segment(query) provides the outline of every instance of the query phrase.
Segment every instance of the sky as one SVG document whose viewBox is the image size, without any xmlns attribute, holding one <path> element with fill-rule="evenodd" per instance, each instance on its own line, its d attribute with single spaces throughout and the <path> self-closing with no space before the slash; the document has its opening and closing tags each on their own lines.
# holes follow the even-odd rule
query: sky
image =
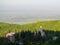
<svg viewBox="0 0 60 45">
<path fill-rule="evenodd" d="M 22 23 L 27 22 L 31 21 L 29 22 L 33 21 L 37 21 L 41 19 L 59 19 L 60 21 L 60 0 L 0 0 L 0 23 L 1 21 L 6 22 L 10 22 L 15 23 L 13 22 L 17 23 L 21 23 L 20 22 Z"/>
</svg>

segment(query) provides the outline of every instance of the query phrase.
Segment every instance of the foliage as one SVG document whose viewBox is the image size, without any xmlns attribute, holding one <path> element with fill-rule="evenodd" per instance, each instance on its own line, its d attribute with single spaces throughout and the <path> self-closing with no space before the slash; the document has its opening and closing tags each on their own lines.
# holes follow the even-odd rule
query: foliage
<svg viewBox="0 0 60 45">
<path fill-rule="evenodd" d="M 39 30 L 39 26 L 43 26 L 43 29 L 46 30 L 59 31 L 60 31 L 60 20 L 51 20 L 47 21 L 41 21 L 29 24 L 20 25 L 18 24 L 11 24 L 0 22 L 0 37 L 4 37 L 8 31 L 18 33 L 16 32 L 21 32 L 22 30 L 26 31 L 30 30 L 31 32 L 38 31 Z"/>
<path fill-rule="evenodd" d="M 22 31 L 18 33 L 15 34 L 15 40 L 16 38 L 14 45 L 20 42 L 23 42 L 24 45 L 60 45 L 60 32 L 59 31 L 53 32 L 55 31 L 50 31 L 42 30 L 45 32 L 45 36 L 43 37 L 42 38 L 39 32 L 39 30 L 35 35 L 35 32 L 27 31 Z M 4 37 L 0 37 L 0 45 L 8 45 L 9 44 L 9 40 L 8 39 Z M 54 35 L 55 36 L 59 37 L 55 40 L 53 40 Z"/>
</svg>

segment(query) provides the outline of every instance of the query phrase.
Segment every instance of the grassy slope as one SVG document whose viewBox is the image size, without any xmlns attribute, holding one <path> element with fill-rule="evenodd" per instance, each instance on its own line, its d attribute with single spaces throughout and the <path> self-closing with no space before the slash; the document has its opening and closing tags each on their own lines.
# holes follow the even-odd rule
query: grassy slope
<svg viewBox="0 0 60 45">
<path fill-rule="evenodd" d="M 0 22 L 0 36 L 1 36 L 8 32 L 8 30 L 12 31 L 12 32 L 16 31 L 14 32 L 18 32 L 22 30 L 26 30 L 25 31 L 29 29 L 32 31 L 36 30 L 34 29 L 39 30 L 39 26 L 42 25 L 43 27 L 43 29 L 48 30 L 52 30 L 56 31 L 54 30 L 60 31 L 60 20 L 56 20 L 52 21 L 48 20 L 50 21 L 42 21 L 34 23 L 21 25 L 16 24 L 12 24 L 4 23 Z"/>
<path fill-rule="evenodd" d="M 39 28 L 39 26 L 43 26 L 43 29 L 48 30 L 55 30 L 60 31 L 60 20 L 51 20 L 53 21 L 50 20 L 48 21 L 42 21 L 35 23 L 27 24 L 23 25 L 25 28 L 25 30 L 28 26 L 30 29 L 34 29 L 38 30 Z"/>
<path fill-rule="evenodd" d="M 20 29 L 20 25 L 16 24 L 12 24 L 4 23 L 0 22 L 0 36 L 4 35 L 5 34 L 9 31 L 14 32 L 14 31 L 19 32 L 21 28 Z"/>
</svg>

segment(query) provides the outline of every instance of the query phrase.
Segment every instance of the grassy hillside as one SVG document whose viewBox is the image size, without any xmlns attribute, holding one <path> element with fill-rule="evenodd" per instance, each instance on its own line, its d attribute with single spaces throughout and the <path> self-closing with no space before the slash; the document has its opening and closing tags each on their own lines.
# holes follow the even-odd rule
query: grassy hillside
<svg viewBox="0 0 60 45">
<path fill-rule="evenodd" d="M 3 36 L 1 35 L 6 36 L 3 34 L 6 34 L 9 30 L 13 32 L 18 32 L 22 30 L 26 31 L 26 30 L 30 29 L 29 30 L 33 31 L 37 30 L 38 31 L 39 30 L 39 26 L 43 26 L 43 29 L 48 30 L 60 31 L 60 20 L 50 20 L 48 21 L 41 21 L 29 24 L 20 25 L 18 24 L 11 24 L 0 22 L 0 36 Z"/>
<path fill-rule="evenodd" d="M 36 30 L 34 29 L 39 30 L 39 26 L 43 26 L 43 29 L 48 30 L 60 31 L 60 20 L 51 20 L 47 21 L 41 21 L 34 23 L 22 25 L 25 26 L 23 28 L 27 29 L 28 28 L 32 30 Z"/>
<path fill-rule="evenodd" d="M 11 24 L 0 22 L 0 36 L 5 36 L 4 33 L 5 35 L 8 31 L 15 32 L 19 32 L 21 28 L 21 26 L 17 24 Z"/>
</svg>

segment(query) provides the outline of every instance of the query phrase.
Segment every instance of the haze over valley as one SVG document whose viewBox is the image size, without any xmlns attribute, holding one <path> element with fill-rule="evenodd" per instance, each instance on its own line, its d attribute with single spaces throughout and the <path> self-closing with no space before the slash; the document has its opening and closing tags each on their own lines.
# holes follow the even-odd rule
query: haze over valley
<svg viewBox="0 0 60 45">
<path fill-rule="evenodd" d="M 27 23 L 34 22 L 42 20 L 60 20 L 60 0 L 21 0 L 23 1 L 17 0 L 0 0 L 0 22 L 16 23 L 21 24 Z"/>
</svg>

